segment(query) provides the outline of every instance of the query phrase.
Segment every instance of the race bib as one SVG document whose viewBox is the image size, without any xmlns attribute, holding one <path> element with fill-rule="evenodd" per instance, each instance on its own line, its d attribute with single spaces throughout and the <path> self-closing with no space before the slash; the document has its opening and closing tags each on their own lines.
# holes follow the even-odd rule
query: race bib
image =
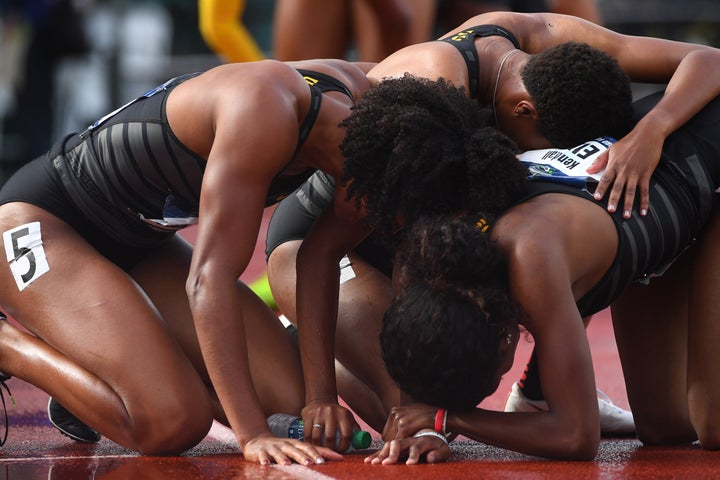
<svg viewBox="0 0 720 480">
<path fill-rule="evenodd" d="M 594 174 L 588 174 L 587 169 L 599 155 L 608 149 L 616 140 L 611 137 L 601 137 L 582 144 L 571 149 L 553 149 L 531 150 L 520 155 L 519 160 L 529 169 L 529 180 L 557 181 L 561 183 L 582 184 L 599 181 L 604 170 Z"/>
<path fill-rule="evenodd" d="M 8 263 L 19 290 L 23 290 L 34 281 L 49 271 L 49 266 L 44 249 L 41 234 L 40 222 L 31 222 L 3 232 L 3 240 Z"/>
</svg>

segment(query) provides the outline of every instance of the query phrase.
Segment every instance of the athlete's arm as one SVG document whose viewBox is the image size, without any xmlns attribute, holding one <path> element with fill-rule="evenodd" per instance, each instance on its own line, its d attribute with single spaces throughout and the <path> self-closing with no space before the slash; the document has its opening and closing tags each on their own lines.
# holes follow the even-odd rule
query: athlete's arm
<svg viewBox="0 0 720 480">
<path fill-rule="evenodd" d="M 476 409 L 471 412 L 448 412 L 446 427 L 448 431 L 485 443 L 531 455 L 562 459 L 591 459 L 596 454 L 600 438 L 598 409 L 590 351 L 582 319 L 576 307 L 573 291 L 577 259 L 566 241 L 568 228 L 548 220 L 533 222 L 531 216 L 519 216 L 514 223 L 495 229 L 502 250 L 508 258 L 512 294 L 528 316 L 523 325 L 533 337 L 540 367 L 543 394 L 548 402 L 549 410 L 535 413 L 510 413 Z M 397 439 L 389 442 L 380 452 L 368 460 L 374 463 L 397 463 L 412 447 L 428 453 L 440 445 L 422 446 L 417 439 L 408 439 L 420 429 L 434 427 L 433 411 L 417 406 L 394 409 L 384 433 Z M 442 451 L 438 450 L 431 458 L 443 460 Z"/>
<path fill-rule="evenodd" d="M 528 454 L 554 458 L 589 459 L 596 454 L 600 439 L 599 416 L 591 355 L 583 321 L 576 305 L 575 289 L 589 289 L 589 272 L 605 271 L 608 258 L 614 258 L 614 230 L 604 222 L 610 220 L 601 210 L 580 200 L 562 201 L 553 208 L 548 207 L 550 196 L 544 196 L 516 207 L 498 221 L 493 234 L 501 251 L 508 260 L 510 292 L 526 314 L 523 325 L 532 336 L 538 360 L 542 390 L 549 407 L 548 411 L 529 414 L 484 411 L 480 409 L 466 415 L 448 414 L 448 430 L 485 442 Z M 581 255 L 590 250 L 594 255 Z M 593 211 L 603 218 L 593 216 Z"/>
<path fill-rule="evenodd" d="M 480 442 L 531 455 L 558 459 L 589 460 L 595 456 L 600 440 L 598 412 L 591 358 L 582 321 L 568 293 L 561 299 L 550 297 L 559 292 L 538 282 L 550 279 L 542 274 L 535 286 L 541 301 L 542 318 L 534 318 L 528 326 L 528 331 L 533 334 L 541 368 L 542 388 L 550 409 L 533 413 L 499 412 L 478 408 L 470 412 L 448 412 L 446 425 L 448 430 Z M 395 464 L 407 457 L 413 461 L 424 454 L 428 462 L 444 461 L 449 456 L 440 442 L 414 438 L 414 434 L 423 429 L 433 429 L 435 408 L 421 405 L 394 408 L 383 433 L 394 439 L 386 442 L 382 449 L 365 460 L 370 463 Z M 538 271 L 529 268 L 521 271 L 526 276 L 535 275 Z M 531 304 L 537 301 L 527 298 L 523 305 L 535 311 Z M 539 325 L 549 320 L 553 321 L 552 325 Z"/>
<path fill-rule="evenodd" d="M 658 38 L 624 35 L 577 17 L 547 13 L 525 14 L 510 12 L 495 12 L 475 17 L 463 25 L 468 26 L 486 23 L 495 23 L 507 28 L 516 36 L 523 51 L 533 54 L 567 41 L 584 42 L 614 57 L 633 82 L 667 84 L 665 96 L 637 125 L 632 132 L 615 144 L 589 171 L 594 174 L 606 167 L 603 178 L 595 192 L 600 199 L 610 191 L 608 208 L 611 212 L 620 209 L 619 202 L 624 192 L 622 212 L 628 218 L 638 187 L 640 191 L 640 212 L 645 212 L 649 206 L 649 180 L 659 160 L 661 148 L 666 137 L 687 121 L 720 93 L 720 49 L 702 45 Z"/>
<path fill-rule="evenodd" d="M 248 461 L 286 463 L 290 459 L 303 463 L 333 456 L 300 441 L 276 438 L 270 432 L 252 381 L 245 330 L 243 295 L 237 282 L 252 256 L 259 229 L 268 187 L 272 179 L 291 159 L 297 142 L 298 116 L 294 103 L 283 100 L 281 95 L 267 96 L 273 93 L 271 87 L 256 83 L 256 88 L 246 84 L 242 90 L 237 85 L 216 93 L 213 143 L 206 166 L 201 193 L 199 228 L 187 284 L 187 291 L 203 356 L 216 392 L 245 457 Z"/>
<path fill-rule="evenodd" d="M 350 412 L 339 405 L 335 373 L 335 334 L 338 310 L 339 284 L 339 261 L 369 233 L 369 228 L 351 211 L 347 214 L 349 203 L 344 200 L 345 190 L 336 185 L 334 207 L 328 209 L 319 217 L 302 243 L 297 256 L 297 280 L 296 293 L 297 323 L 299 335 L 301 356 L 306 388 L 306 405 L 302 413 L 305 425 L 324 425 L 324 432 L 340 431 L 342 438 L 338 450 L 342 451 L 349 445 L 351 432 L 355 422 Z M 320 445 L 323 429 L 313 429 L 312 434 L 305 437 Z"/>
<path fill-rule="evenodd" d="M 649 207 L 649 184 L 650 178 L 659 161 L 662 147 L 667 137 L 696 114 L 709 102 L 720 94 L 720 50 L 702 46 L 696 46 L 683 56 L 678 55 L 679 62 L 667 84 L 664 96 L 650 112 L 642 118 L 631 132 L 612 147 L 607 154 L 607 163 L 603 177 L 596 190 L 596 198 L 602 198 L 608 190 L 611 184 L 609 207 L 613 205 L 619 208 L 619 201 L 624 187 L 625 191 L 622 210 L 626 218 L 630 216 L 636 188 L 640 189 L 640 211 L 643 215 Z M 656 44 L 653 48 L 661 52 L 677 50 L 682 51 L 682 47 L 678 48 L 675 41 L 670 44 Z M 590 174 L 599 170 L 604 166 L 602 156 L 596 165 L 589 170 Z"/>
</svg>

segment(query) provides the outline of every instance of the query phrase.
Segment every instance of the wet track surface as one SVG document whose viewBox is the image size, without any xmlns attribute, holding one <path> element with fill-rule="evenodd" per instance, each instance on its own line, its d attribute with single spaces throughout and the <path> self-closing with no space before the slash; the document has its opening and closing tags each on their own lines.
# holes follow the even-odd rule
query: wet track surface
<svg viewBox="0 0 720 480">
<path fill-rule="evenodd" d="M 363 460 L 368 452 L 346 455 L 343 461 L 310 467 L 296 465 L 264 467 L 244 461 L 229 430 L 217 424 L 204 441 L 179 457 L 141 457 L 104 438 L 96 445 L 79 444 L 61 435 L 48 422 L 46 414 L 47 394 L 18 379 L 10 379 L 9 385 L 17 402 L 17 406 L 8 405 L 10 428 L 7 444 L 0 448 L 0 480 L 184 479 L 318 479 L 410 479 L 414 480 L 463 478 L 522 479 L 655 479 L 659 478 L 688 479 L 720 478 L 720 453 L 707 452 L 695 446 L 679 447 L 645 447 L 635 438 L 603 439 L 596 460 L 588 462 L 560 462 L 531 457 L 462 439 L 453 443 L 451 449 L 453 454 L 449 462 L 435 465 L 414 465 L 376 466 L 364 464 Z M 621 406 L 628 407 L 612 336 L 609 317 L 606 313 L 597 316 L 590 325 L 590 335 L 599 387 L 604 390 Z M 487 400 L 484 407 L 501 409 L 510 384 L 518 377 L 522 362 L 518 363 L 506 376 L 497 394 Z M 532 345 L 528 344 L 519 349 L 518 359 L 526 359 Z M 372 448 L 379 448 L 380 442 L 376 433 Z"/>
</svg>

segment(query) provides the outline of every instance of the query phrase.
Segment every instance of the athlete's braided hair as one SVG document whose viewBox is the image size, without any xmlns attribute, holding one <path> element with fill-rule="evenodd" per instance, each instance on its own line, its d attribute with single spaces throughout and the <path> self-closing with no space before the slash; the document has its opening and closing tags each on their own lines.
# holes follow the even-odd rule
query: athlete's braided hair
<svg viewBox="0 0 720 480">
<path fill-rule="evenodd" d="M 632 128 L 632 95 L 629 78 L 614 59 L 603 52 L 584 43 L 568 42 L 532 55 L 521 71 L 521 78 L 538 111 L 538 131 L 556 147 L 569 148 L 591 139 L 606 135 L 622 138 Z"/>
<path fill-rule="evenodd" d="M 368 222 L 385 233 L 390 232 L 398 216 L 408 225 L 422 214 L 486 210 L 497 211 L 506 207 L 526 176 L 528 171 L 516 160 L 517 146 L 505 136 L 487 127 L 488 112 L 458 89 L 442 79 L 432 81 L 407 74 L 401 78 L 383 80 L 379 85 L 368 90 L 352 109 L 351 115 L 341 124 L 348 130 L 341 146 L 345 159 L 343 178 L 348 184 L 348 195 L 365 204 Z"/>
<path fill-rule="evenodd" d="M 381 335 L 382 354 L 389 373 L 402 390 L 418 401 L 455 410 L 471 409 L 497 388 L 500 364 L 499 350 L 508 335 L 518 331 L 522 308 L 509 296 L 507 264 L 492 242 L 485 221 L 486 217 L 467 216 L 462 218 L 423 217 L 414 224 L 396 258 L 396 264 L 404 287 L 385 313 Z"/>
</svg>

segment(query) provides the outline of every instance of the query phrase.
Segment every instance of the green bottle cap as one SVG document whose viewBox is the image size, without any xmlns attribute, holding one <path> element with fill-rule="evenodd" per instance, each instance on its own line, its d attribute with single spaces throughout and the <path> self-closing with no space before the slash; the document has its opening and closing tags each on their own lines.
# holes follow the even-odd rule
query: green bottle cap
<svg viewBox="0 0 720 480">
<path fill-rule="evenodd" d="M 353 431 L 352 440 L 352 447 L 358 450 L 367 449 L 371 444 L 372 439 L 370 433 L 366 431 L 361 430 Z"/>
</svg>

